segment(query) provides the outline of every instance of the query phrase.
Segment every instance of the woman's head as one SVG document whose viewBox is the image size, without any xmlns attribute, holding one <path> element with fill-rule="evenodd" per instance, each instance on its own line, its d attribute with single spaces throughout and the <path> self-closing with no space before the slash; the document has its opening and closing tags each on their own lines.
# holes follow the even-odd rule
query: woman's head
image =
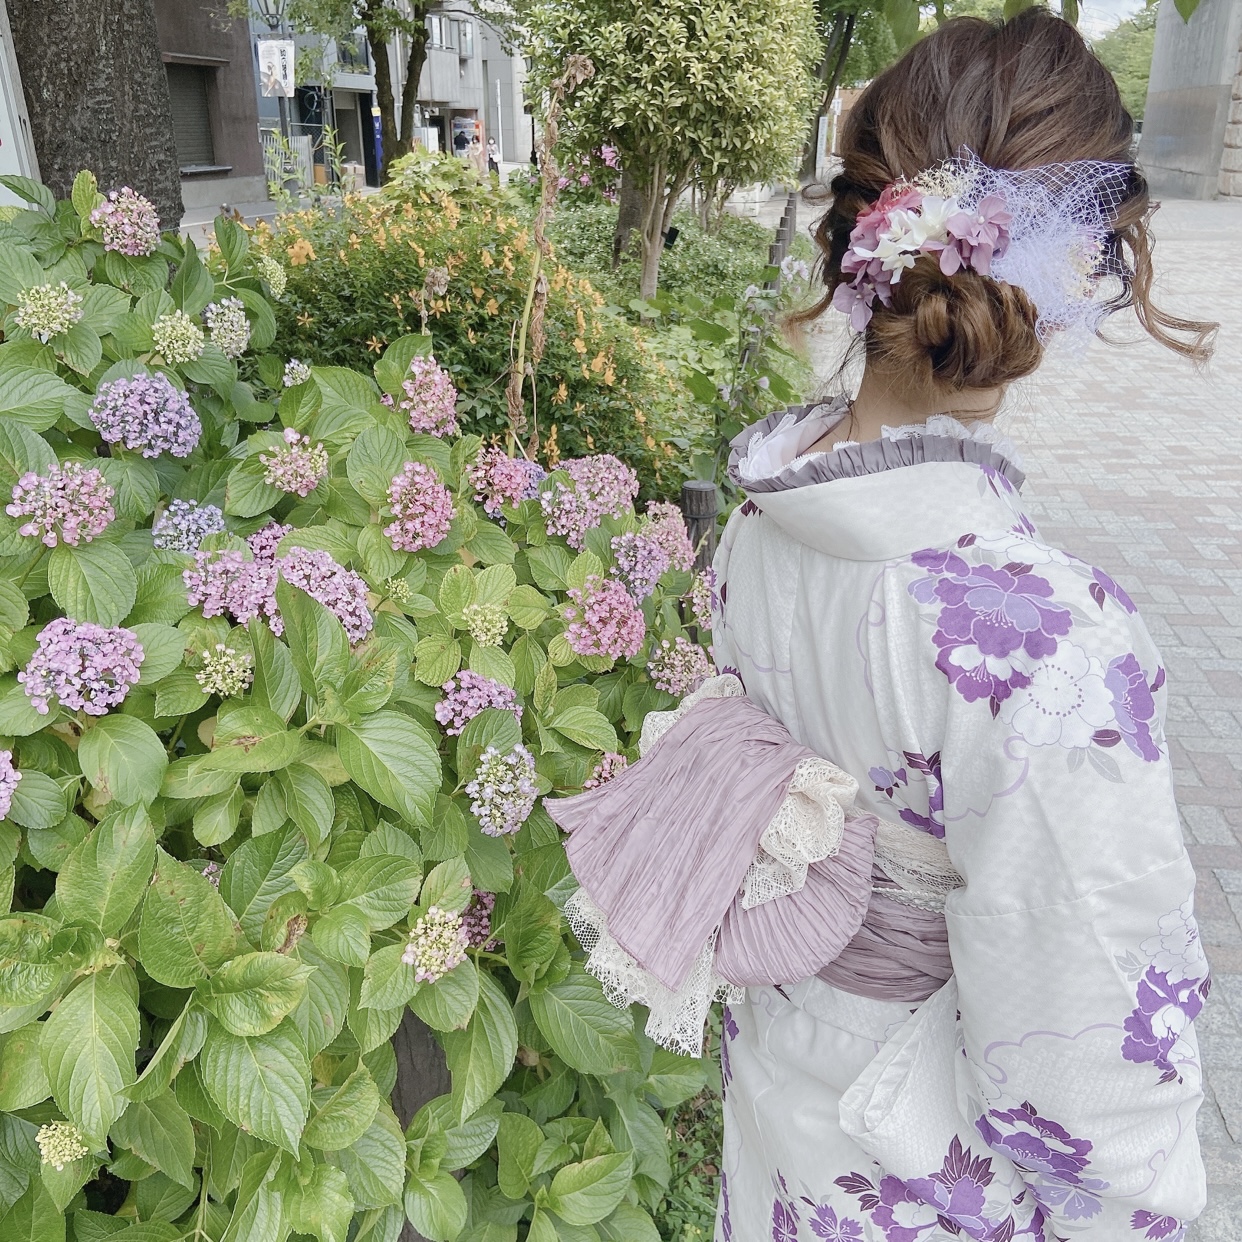
<svg viewBox="0 0 1242 1242">
<path fill-rule="evenodd" d="M 844 167 L 832 183 L 833 201 L 817 230 L 828 293 L 813 313 L 823 311 L 843 278 L 841 266 L 857 217 L 868 210 L 888 184 L 920 174 L 968 149 L 993 168 L 1016 170 L 1078 160 L 1129 162 L 1133 125 L 1111 77 L 1072 26 L 1041 8 L 1031 8 L 1003 25 L 969 17 L 952 20 L 920 42 L 864 91 L 847 116 L 838 149 Z M 1034 304 L 1021 289 L 965 269 L 946 277 L 934 255 L 922 255 L 892 288 L 892 306 L 876 304 L 866 332 L 867 359 L 946 390 L 995 388 L 1032 373 L 1043 354 Z M 1113 268 L 1125 270 L 1122 290 L 1109 309 L 1132 305 L 1145 329 L 1161 343 L 1194 358 L 1206 357 L 1211 326 L 1167 315 L 1150 303 L 1151 245 L 1146 226 L 1150 205 L 1145 179 L 1133 168 L 1123 200 L 1113 215 Z"/>
</svg>

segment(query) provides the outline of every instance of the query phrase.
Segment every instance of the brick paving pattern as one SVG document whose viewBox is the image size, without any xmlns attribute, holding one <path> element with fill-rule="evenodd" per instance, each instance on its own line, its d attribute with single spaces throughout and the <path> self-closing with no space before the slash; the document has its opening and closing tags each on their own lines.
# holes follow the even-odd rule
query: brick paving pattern
<svg viewBox="0 0 1242 1242">
<path fill-rule="evenodd" d="M 1186 839 L 1198 873 L 1197 912 L 1214 979 L 1214 991 L 1197 1026 L 1209 1084 L 1199 1126 L 1209 1182 L 1208 1209 L 1188 1233 L 1187 1242 L 1238 1242 L 1242 1237 L 1242 204 L 1175 202 L 1165 203 L 1156 218 L 1158 289 L 1167 310 L 1221 322 L 1216 358 L 1204 373 L 1145 339 L 1129 316 L 1116 316 L 1110 332 L 1132 343 L 1111 347 L 1097 342 L 1077 358 L 1051 354 L 1040 372 L 1012 394 L 1000 422 L 1026 454 L 1028 505 L 1045 538 L 1112 573 L 1133 596 L 1163 653 L 1169 677 L 1168 731 Z M 812 355 L 821 376 L 832 373 L 842 328 L 828 316 L 811 333 Z"/>
</svg>

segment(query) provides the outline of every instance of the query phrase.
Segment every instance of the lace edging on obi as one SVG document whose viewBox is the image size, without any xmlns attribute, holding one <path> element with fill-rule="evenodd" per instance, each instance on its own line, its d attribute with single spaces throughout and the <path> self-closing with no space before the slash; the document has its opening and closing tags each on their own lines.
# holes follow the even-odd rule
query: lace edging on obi
<svg viewBox="0 0 1242 1242">
<path fill-rule="evenodd" d="M 675 991 L 665 986 L 628 954 L 609 934 L 605 917 L 585 891 L 580 889 L 567 901 L 564 911 L 569 926 L 588 955 L 586 969 L 600 982 L 609 1001 L 620 1010 L 639 1002 L 650 1009 L 645 1033 L 658 1045 L 694 1058 L 702 1055 L 703 1038 L 709 1008 L 716 999 L 735 1004 L 743 998 L 745 990 L 729 983 L 716 973 L 714 967 L 718 929 L 714 930 L 698 955 L 683 985 Z"/>
<path fill-rule="evenodd" d="M 902 822 L 880 818 L 875 841 L 875 862 L 892 883 L 873 886 L 873 891 L 901 904 L 931 911 L 944 911 L 947 895 L 964 884 L 964 880 L 951 864 L 944 842 Z"/>
</svg>

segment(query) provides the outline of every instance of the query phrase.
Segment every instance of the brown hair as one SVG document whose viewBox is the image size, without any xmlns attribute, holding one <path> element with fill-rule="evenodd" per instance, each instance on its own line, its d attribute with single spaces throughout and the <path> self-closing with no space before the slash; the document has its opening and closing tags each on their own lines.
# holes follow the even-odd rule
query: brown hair
<svg viewBox="0 0 1242 1242">
<path fill-rule="evenodd" d="M 848 114 L 840 144 L 843 171 L 831 182 L 832 202 L 816 231 L 826 295 L 798 319 L 813 319 L 830 305 L 834 288 L 844 280 L 840 265 L 856 220 L 892 181 L 912 177 L 968 148 L 993 168 L 1017 169 L 1082 159 L 1129 162 L 1133 125 L 1112 78 L 1070 23 L 1036 6 L 1001 24 L 967 16 L 948 21 L 870 84 Z M 966 270 L 946 278 L 933 256 L 922 256 L 894 287 L 891 309 L 876 302 L 865 340 L 866 354 L 950 390 L 994 388 L 1029 374 L 1037 368 L 1043 355 L 1033 303 L 1021 290 Z M 1111 248 L 1125 270 L 1122 291 L 1108 304 L 1110 311 L 1133 305 L 1140 323 L 1155 340 L 1192 360 L 1207 359 L 1216 325 L 1172 316 L 1151 303 L 1152 247 L 1147 225 L 1152 209 L 1145 179 L 1136 167 L 1131 172 L 1128 197 L 1115 212 Z"/>
</svg>

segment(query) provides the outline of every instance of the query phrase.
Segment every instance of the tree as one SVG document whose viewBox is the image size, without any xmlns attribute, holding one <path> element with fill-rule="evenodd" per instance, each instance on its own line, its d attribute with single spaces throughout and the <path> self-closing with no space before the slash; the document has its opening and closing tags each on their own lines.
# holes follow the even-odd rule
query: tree
<svg viewBox="0 0 1242 1242">
<path fill-rule="evenodd" d="M 55 5 L 42 0 L 8 0 L 12 33 L 42 179 L 58 196 L 68 196 L 77 171 L 91 169 L 105 189 L 127 184 L 153 201 L 164 227 L 177 229 L 184 211 L 166 75 L 158 43 L 153 0 L 63 0 Z"/>
<path fill-rule="evenodd" d="M 812 71 L 820 53 L 811 0 L 540 0 L 530 11 L 532 86 L 543 92 L 573 54 L 590 56 L 596 73 L 566 98 L 561 126 L 563 148 L 584 152 L 606 143 L 619 151 L 622 166 L 641 196 L 642 296 L 655 295 L 664 236 L 679 196 L 696 179 L 705 187 L 792 176 L 816 95 Z"/>
<path fill-rule="evenodd" d="M 1150 69 L 1155 39 L 1156 4 L 1150 3 L 1131 18 L 1121 20 L 1115 28 L 1093 43 L 1093 49 L 1101 61 L 1114 77 L 1126 108 L 1136 120 L 1141 120 L 1144 113 Z"/>
</svg>

